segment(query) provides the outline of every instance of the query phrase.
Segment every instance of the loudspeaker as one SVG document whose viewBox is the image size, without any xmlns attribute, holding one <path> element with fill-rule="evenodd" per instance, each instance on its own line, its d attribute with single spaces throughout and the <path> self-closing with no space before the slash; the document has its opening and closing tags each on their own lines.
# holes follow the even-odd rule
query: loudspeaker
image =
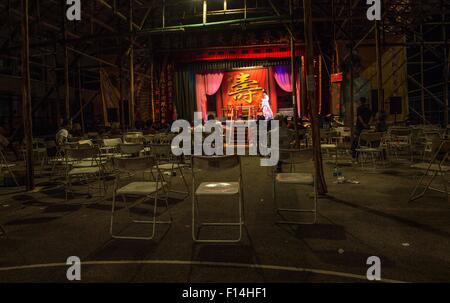
<svg viewBox="0 0 450 303">
<path fill-rule="evenodd" d="M 398 115 L 402 114 L 403 109 L 402 108 L 402 97 L 401 97 L 393 96 L 395 97 L 390 97 L 390 114 L 393 115 Z"/>
</svg>

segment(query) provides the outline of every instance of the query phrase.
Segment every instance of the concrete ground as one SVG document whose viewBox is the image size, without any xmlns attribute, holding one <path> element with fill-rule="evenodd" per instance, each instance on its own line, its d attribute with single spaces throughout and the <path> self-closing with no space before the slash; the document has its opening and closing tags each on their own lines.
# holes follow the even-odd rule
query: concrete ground
<svg viewBox="0 0 450 303">
<path fill-rule="evenodd" d="M 0 221 L 7 233 L 0 237 L 0 282 L 66 282 L 66 258 L 76 256 L 82 260 L 82 282 L 366 282 L 367 260 L 371 255 L 381 258 L 381 274 L 384 281 L 429 282 L 450 282 L 450 206 L 444 194 L 430 192 L 422 199 L 413 203 L 407 201 L 415 182 L 415 173 L 406 162 L 399 162 L 385 169 L 365 170 L 355 167 L 341 168 L 346 179 L 358 180 L 361 184 L 335 184 L 330 163 L 324 165 L 330 194 L 319 199 L 318 224 L 294 227 L 276 225 L 277 219 L 272 198 L 272 183 L 268 168 L 260 167 L 258 158 L 247 157 L 242 160 L 245 189 L 245 230 L 242 243 L 226 245 L 193 244 L 191 233 L 191 198 L 181 199 L 179 194 L 171 194 L 170 207 L 173 223 L 169 230 L 158 226 L 156 239 L 151 241 L 133 240 L 113 240 L 109 233 L 111 206 L 111 181 L 108 195 L 104 198 L 89 198 L 78 193 L 66 201 L 63 188 L 43 177 L 38 179 L 38 187 L 35 193 L 0 187 Z M 226 213 L 237 214 L 230 201 L 220 199 L 201 200 L 202 216 L 226 221 Z M 284 188 L 279 190 L 279 201 L 287 205 L 299 199 L 306 208 L 312 203 L 310 188 Z M 122 203 L 120 208 L 117 231 L 122 233 L 144 235 L 151 232 L 149 225 L 132 226 L 127 221 Z M 132 212 L 138 216 L 145 216 L 153 204 L 145 203 Z M 235 237 L 235 231 L 225 227 L 222 236 Z M 174 187 L 182 190 L 180 175 L 175 178 Z M 214 236 L 215 232 L 205 231 L 202 236 Z M 186 172 L 190 184 L 190 173 Z"/>
</svg>

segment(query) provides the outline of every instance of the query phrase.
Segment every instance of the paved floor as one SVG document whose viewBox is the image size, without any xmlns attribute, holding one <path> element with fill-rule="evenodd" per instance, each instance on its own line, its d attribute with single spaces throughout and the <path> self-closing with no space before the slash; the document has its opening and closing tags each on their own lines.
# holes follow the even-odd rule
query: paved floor
<svg viewBox="0 0 450 303">
<path fill-rule="evenodd" d="M 0 237 L 0 282 L 41 282 L 66 281 L 66 258 L 77 255 L 82 261 L 82 282 L 365 282 L 367 268 L 366 261 L 369 256 L 379 256 L 382 262 L 382 278 L 388 281 L 426 282 L 433 281 L 450 281 L 450 204 L 441 193 L 429 193 L 425 198 L 414 203 L 408 203 L 409 194 L 415 183 L 414 174 L 407 163 L 398 163 L 390 168 L 374 171 L 348 167 L 342 169 L 345 177 L 359 181 L 361 184 L 334 184 L 331 165 L 325 165 L 330 195 L 319 200 L 319 221 L 317 225 L 290 228 L 277 225 L 272 198 L 271 178 L 267 169 L 260 167 L 258 158 L 243 158 L 243 169 L 245 188 L 245 219 L 247 230 L 241 243 L 232 245 L 207 245 L 193 244 L 191 237 L 191 204 L 189 198 L 182 200 L 175 195 L 170 198 L 170 208 L 174 221 L 170 229 L 158 228 L 158 238 L 153 241 L 113 240 L 109 234 L 111 194 L 104 198 L 89 198 L 79 194 L 65 202 L 63 189 L 44 178 L 40 178 L 37 192 L 14 192 L 14 189 L 0 188 L 0 222 L 8 233 Z M 234 211 L 226 200 L 199 201 L 204 207 L 204 214 L 214 218 L 225 219 L 225 213 Z M 312 201 L 308 190 L 280 189 L 279 201 L 290 204 L 299 198 L 306 207 Z M 118 219 L 118 232 L 143 234 L 150 232 L 150 226 L 131 226 L 124 215 Z M 133 211 L 141 217 L 153 206 L 149 203 Z M 224 230 L 225 236 L 235 236 L 234 230 Z M 173 186 L 182 188 L 178 175 Z"/>
</svg>

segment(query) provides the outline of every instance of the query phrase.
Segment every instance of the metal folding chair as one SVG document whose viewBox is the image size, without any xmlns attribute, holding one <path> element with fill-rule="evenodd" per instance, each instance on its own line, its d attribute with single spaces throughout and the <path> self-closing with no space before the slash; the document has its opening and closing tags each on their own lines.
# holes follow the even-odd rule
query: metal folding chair
<svg viewBox="0 0 450 303">
<path fill-rule="evenodd" d="M 148 157 L 128 158 L 113 158 L 113 165 L 117 172 L 114 187 L 110 225 L 110 233 L 113 238 L 120 239 L 145 240 L 150 240 L 154 239 L 156 232 L 156 225 L 161 224 L 166 224 L 171 225 L 172 219 L 168 203 L 168 196 L 167 185 L 163 180 L 161 172 L 156 166 L 157 162 L 155 156 L 146 156 Z M 126 206 L 130 220 L 134 223 L 141 224 L 152 224 L 152 231 L 150 236 L 121 236 L 114 233 L 114 217 L 116 210 L 116 197 L 120 195 Z M 132 215 L 131 208 L 153 198 L 154 203 L 152 220 L 147 220 L 135 219 Z M 131 182 L 126 185 L 119 188 L 119 184 L 124 176 L 128 179 L 136 176 L 140 173 L 144 174 L 147 170 L 156 170 L 156 176 L 153 181 L 143 181 L 143 180 Z M 157 221 L 158 201 L 163 201 L 170 217 L 170 221 Z M 127 196 L 137 197 L 141 197 L 141 199 L 129 206 L 126 199 Z M 161 191 L 165 196 L 160 197 Z"/>
<path fill-rule="evenodd" d="M 181 162 L 183 158 L 174 156 L 172 152 L 170 143 L 166 143 L 164 144 L 154 144 L 148 145 L 149 150 L 150 154 L 155 156 L 157 160 L 157 166 L 163 173 L 164 179 L 168 184 L 169 191 L 171 192 L 185 195 L 185 197 L 189 196 L 190 192 L 189 186 L 183 172 L 183 168 L 187 168 L 189 166 Z M 172 178 L 176 173 L 180 173 L 180 175 L 184 184 L 186 191 L 178 191 L 172 189 Z M 169 174 L 166 178 L 165 174 Z"/>
<path fill-rule="evenodd" d="M 14 173 L 11 168 L 17 166 L 14 164 L 10 164 L 7 160 L 6 156 L 4 153 L 3 148 L 0 144 L 0 174 L 3 174 L 4 171 L 7 171 L 13 180 L 17 187 L 19 187 L 20 186 L 16 178 Z"/>
<path fill-rule="evenodd" d="M 141 154 L 144 150 L 144 145 L 140 143 L 136 143 L 138 144 L 120 144 L 119 146 L 119 150 L 121 154 L 121 157 L 137 157 L 141 155 Z"/>
<path fill-rule="evenodd" d="M 283 218 L 277 222 L 277 224 L 298 225 L 312 225 L 317 223 L 317 203 L 318 195 L 316 178 L 314 173 L 298 172 L 296 167 L 312 161 L 313 157 L 312 153 L 312 149 L 280 149 L 280 159 L 287 159 L 290 164 L 290 173 L 278 173 L 274 174 L 273 183 L 273 198 L 276 209 L 277 215 Z M 283 208 L 278 205 L 277 196 L 277 187 L 281 185 L 288 186 L 305 186 L 314 190 L 313 194 L 314 196 L 313 206 L 311 209 L 297 208 Z M 286 213 L 296 214 L 309 213 L 313 214 L 313 220 L 309 222 L 286 220 L 282 215 Z"/>
<path fill-rule="evenodd" d="M 450 164 L 449 162 L 450 158 L 449 154 L 450 150 L 450 140 L 445 140 L 436 140 L 433 144 L 433 153 L 434 155 L 429 163 L 421 163 L 413 165 L 412 164 L 412 168 L 419 169 L 425 172 L 423 174 L 419 179 L 414 189 L 411 194 L 409 202 L 412 202 L 424 197 L 426 193 L 430 190 L 446 194 L 449 200 L 449 195 L 447 175 L 450 171 Z M 441 177 L 444 185 L 445 190 L 439 189 L 432 186 L 437 177 Z M 423 187 L 425 188 L 418 194 L 419 189 Z M 424 181 L 428 178 L 430 179 L 426 182 Z"/>
<path fill-rule="evenodd" d="M 382 144 L 383 138 L 383 133 L 377 132 L 362 132 L 359 138 L 358 148 L 356 149 L 357 155 L 358 160 L 363 169 L 365 164 L 368 158 L 372 164 L 374 170 L 377 166 L 377 160 L 381 161 L 383 167 L 385 167 L 385 161 L 384 156 L 385 150 Z"/>
<path fill-rule="evenodd" d="M 192 156 L 192 175 L 193 179 L 192 184 L 192 237 L 194 242 L 201 243 L 236 243 L 241 241 L 242 237 L 242 231 L 244 223 L 242 173 L 241 162 L 239 156 L 226 156 L 212 157 Z M 231 222 L 227 223 L 217 222 L 200 222 L 197 229 L 197 217 L 199 217 L 199 204 L 198 197 L 215 197 L 213 196 L 230 197 L 238 197 L 238 222 Z M 239 228 L 239 235 L 237 239 L 199 239 L 198 234 L 203 227 L 229 227 L 236 226 Z M 224 171 L 236 170 L 239 169 L 239 180 L 233 182 L 225 181 L 211 181 L 212 176 L 216 176 L 219 172 Z M 198 177 L 195 172 L 196 169 L 200 170 L 208 176 L 201 179 L 208 179 L 198 185 L 196 181 Z"/>
<path fill-rule="evenodd" d="M 99 182 L 99 192 L 103 191 L 103 196 L 106 192 L 104 180 L 104 165 L 105 163 L 97 147 L 78 145 L 77 146 L 69 147 L 64 149 L 65 163 L 65 168 L 66 185 L 65 183 L 66 201 L 69 192 L 72 192 L 72 179 L 77 178 L 86 182 L 88 186 L 88 195 L 90 195 L 90 188 L 89 181 L 94 180 Z"/>
</svg>

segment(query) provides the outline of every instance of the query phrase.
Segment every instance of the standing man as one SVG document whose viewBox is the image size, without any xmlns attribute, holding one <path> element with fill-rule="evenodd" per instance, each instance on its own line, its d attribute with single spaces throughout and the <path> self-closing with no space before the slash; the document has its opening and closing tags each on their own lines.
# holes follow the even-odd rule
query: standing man
<svg viewBox="0 0 450 303">
<path fill-rule="evenodd" d="M 357 109 L 357 119 L 355 128 L 355 132 L 353 140 L 351 149 L 352 153 L 352 157 L 355 161 L 357 156 L 356 149 L 358 148 L 360 136 L 364 129 L 365 130 L 370 129 L 370 125 L 372 122 L 373 114 L 367 104 L 367 100 L 365 97 L 361 97 L 360 100 L 360 105 Z"/>
</svg>

